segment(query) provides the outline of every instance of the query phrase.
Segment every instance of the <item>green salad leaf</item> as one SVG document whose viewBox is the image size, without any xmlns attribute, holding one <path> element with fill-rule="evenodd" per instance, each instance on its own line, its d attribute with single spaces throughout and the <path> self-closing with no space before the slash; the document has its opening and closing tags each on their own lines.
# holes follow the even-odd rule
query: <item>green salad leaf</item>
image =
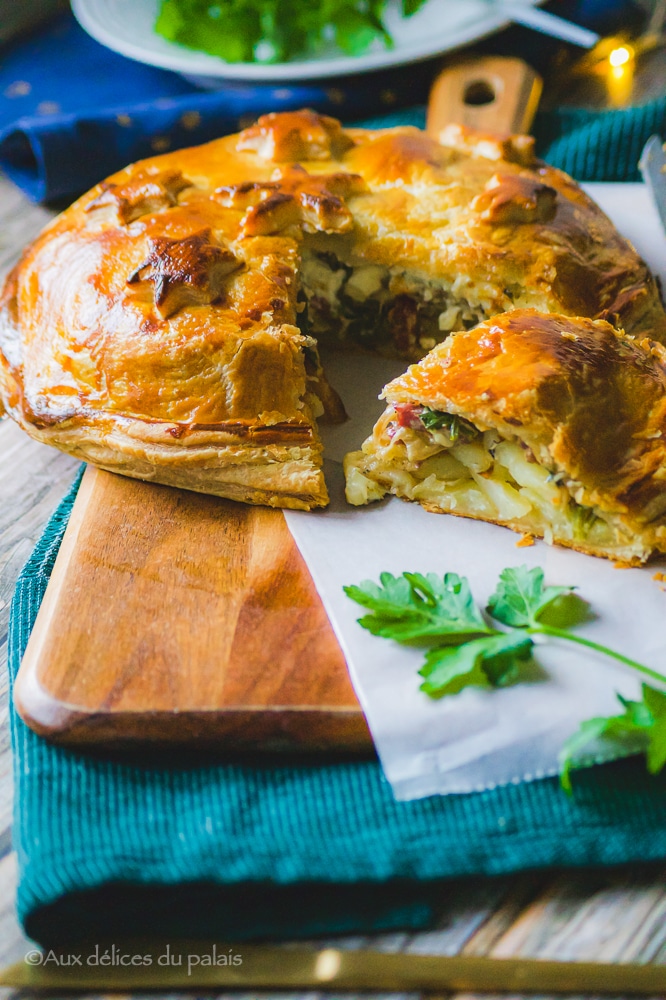
<svg viewBox="0 0 666 1000">
<path fill-rule="evenodd" d="M 362 55 L 374 44 L 391 48 L 393 41 L 383 21 L 388 0 L 162 0 L 155 26 L 156 32 L 168 40 L 195 50 L 215 55 L 229 62 L 250 62 L 273 63 L 316 54 L 333 41 L 347 55 Z M 425 0 L 402 0 L 403 16 L 411 16 L 422 6 Z"/>
</svg>

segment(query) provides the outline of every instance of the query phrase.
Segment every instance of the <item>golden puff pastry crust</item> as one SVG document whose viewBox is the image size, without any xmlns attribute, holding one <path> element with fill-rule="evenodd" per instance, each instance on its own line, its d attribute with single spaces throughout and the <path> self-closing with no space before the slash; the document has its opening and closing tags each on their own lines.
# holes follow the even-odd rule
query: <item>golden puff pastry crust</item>
<svg viewBox="0 0 666 1000">
<path fill-rule="evenodd" d="M 8 279 L 0 303 L 0 392 L 7 411 L 33 436 L 110 470 L 252 502 L 306 508 L 327 503 L 316 420 L 322 409 L 341 419 L 342 407 L 322 375 L 316 342 L 351 345 L 417 360 L 453 329 L 520 305 L 622 321 L 626 329 L 666 340 L 666 321 L 652 277 L 633 249 L 573 180 L 535 160 L 530 138 L 497 138 L 449 128 L 438 143 L 416 129 L 344 130 L 336 120 L 305 111 L 266 116 L 242 133 L 131 165 L 83 196 L 44 230 Z"/>
<path fill-rule="evenodd" d="M 666 348 L 646 338 L 634 338 L 604 322 L 520 309 L 488 320 L 472 330 L 457 332 L 383 390 L 388 406 L 362 450 L 346 456 L 348 500 L 361 504 L 390 493 L 422 503 L 426 508 L 491 521 L 586 552 L 632 564 L 642 564 L 654 551 L 666 552 Z"/>
</svg>

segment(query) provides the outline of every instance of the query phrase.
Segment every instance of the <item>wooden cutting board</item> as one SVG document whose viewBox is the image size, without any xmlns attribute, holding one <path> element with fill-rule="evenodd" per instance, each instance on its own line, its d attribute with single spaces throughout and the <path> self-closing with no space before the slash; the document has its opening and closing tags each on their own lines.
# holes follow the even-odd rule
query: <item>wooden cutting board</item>
<svg viewBox="0 0 666 1000">
<path fill-rule="evenodd" d="M 289 533 L 282 512 L 137 481 L 89 468 L 85 473 L 53 573 L 15 684 L 14 702 L 26 723 L 45 737 L 68 745 L 213 744 L 222 754 L 287 751 L 366 755 L 373 753 L 371 738 L 348 676 L 345 661 L 307 569 Z M 444 71 L 432 87 L 427 130 L 434 136 L 449 121 L 497 131 L 527 131 L 541 90 L 539 77 L 520 60 L 491 57 L 458 63 Z"/>
<path fill-rule="evenodd" d="M 37 733 L 66 744 L 184 743 L 210 740 L 229 753 L 284 750 L 312 752 L 371 753 L 372 745 L 363 715 L 353 692 L 343 656 L 306 567 L 290 535 L 282 512 L 124 478 L 89 467 L 85 472 L 54 570 L 17 678 L 14 699 L 21 716 Z"/>
</svg>

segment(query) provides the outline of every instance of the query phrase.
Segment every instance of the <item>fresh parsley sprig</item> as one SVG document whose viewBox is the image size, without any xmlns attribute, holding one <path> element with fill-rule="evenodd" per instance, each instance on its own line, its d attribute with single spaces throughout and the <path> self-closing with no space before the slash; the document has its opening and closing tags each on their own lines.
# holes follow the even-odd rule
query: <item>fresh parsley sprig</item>
<svg viewBox="0 0 666 1000">
<path fill-rule="evenodd" d="M 346 595 L 373 613 L 360 619 L 359 623 L 373 634 L 405 643 L 438 642 L 445 645 L 457 645 L 480 636 L 494 633 L 481 614 L 472 596 L 467 579 L 450 572 L 440 578 L 435 574 L 404 573 L 398 578 L 389 573 L 381 573 L 379 585 L 367 580 L 359 586 L 344 587 Z"/>
<path fill-rule="evenodd" d="M 643 683 L 641 701 L 629 701 L 618 694 L 618 699 L 625 711 L 621 714 L 609 717 L 597 717 L 583 722 L 578 731 L 566 741 L 560 753 L 560 774 L 562 787 L 568 792 L 572 792 L 571 771 L 577 767 L 584 766 L 587 761 L 586 751 L 593 744 L 605 741 L 621 746 L 627 754 L 644 752 L 648 771 L 652 774 L 660 773 L 666 763 L 666 694 Z"/>
<path fill-rule="evenodd" d="M 520 680 L 522 667 L 532 659 L 535 635 L 570 641 L 615 659 L 651 680 L 666 684 L 666 677 L 620 653 L 569 631 L 590 618 L 590 606 L 569 587 L 545 586 L 543 569 L 524 566 L 504 568 L 483 615 L 473 598 L 467 579 L 450 572 L 441 577 L 431 574 L 404 573 L 398 577 L 382 572 L 379 585 L 371 581 L 344 588 L 345 594 L 369 611 L 358 623 L 373 634 L 407 644 L 429 647 L 419 673 L 424 679 L 420 689 L 434 699 L 457 693 L 467 686 L 505 686 Z M 586 720 L 563 747 L 560 757 L 562 787 L 571 792 L 571 770 L 586 763 L 585 751 L 598 741 L 620 743 L 626 752 L 645 752 L 650 773 L 658 773 L 666 764 L 666 694 L 644 683 L 641 702 L 631 702 L 617 695 L 624 710 L 622 715 Z"/>
</svg>

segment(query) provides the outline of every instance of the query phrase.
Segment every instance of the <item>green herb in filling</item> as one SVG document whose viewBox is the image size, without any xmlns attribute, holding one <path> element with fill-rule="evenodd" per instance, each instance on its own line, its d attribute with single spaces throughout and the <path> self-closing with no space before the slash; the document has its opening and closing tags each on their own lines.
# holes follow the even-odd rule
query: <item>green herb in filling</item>
<svg viewBox="0 0 666 1000">
<path fill-rule="evenodd" d="M 428 430 L 446 429 L 452 442 L 471 440 L 479 434 L 478 429 L 468 421 L 457 415 L 425 408 L 420 415 L 421 424 Z"/>
<path fill-rule="evenodd" d="M 574 538 L 579 539 L 584 539 L 588 535 L 590 530 L 599 519 L 592 509 L 587 507 L 583 507 L 572 501 L 569 506 L 569 511 L 573 527 Z"/>
</svg>

